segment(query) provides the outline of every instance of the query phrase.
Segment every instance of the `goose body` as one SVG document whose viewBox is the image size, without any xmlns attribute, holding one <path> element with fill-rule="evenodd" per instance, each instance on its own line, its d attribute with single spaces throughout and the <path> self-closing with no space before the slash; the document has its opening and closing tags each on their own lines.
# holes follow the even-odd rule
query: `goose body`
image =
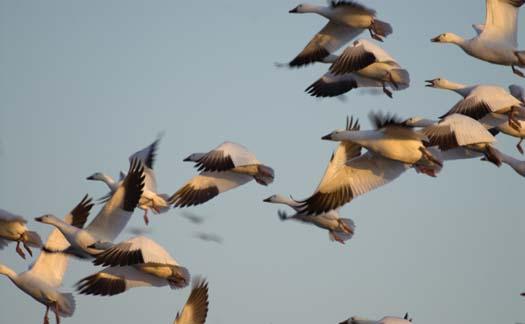
<svg viewBox="0 0 525 324">
<path fill-rule="evenodd" d="M 384 93 L 392 98 L 392 92 L 386 88 L 397 90 L 402 90 L 408 88 L 410 81 L 409 72 L 401 68 L 397 61 L 381 48 L 368 40 L 361 39 L 354 42 L 353 45 L 346 48 L 341 55 L 335 58 L 328 72 L 320 79 L 308 87 L 305 91 L 309 93 L 313 96 L 322 97 L 330 97 L 342 94 L 356 88 L 371 87 L 382 88 Z"/>
<path fill-rule="evenodd" d="M 16 251 L 24 260 L 26 256 L 20 247 L 20 243 L 32 257 L 31 247 L 40 248 L 42 245 L 42 241 L 37 232 L 29 231 L 26 225 L 27 224 L 27 220 L 21 216 L 14 214 L 0 208 L 0 250 L 7 246 L 10 241 L 17 242 Z"/>
<path fill-rule="evenodd" d="M 172 289 L 185 288 L 189 283 L 190 275 L 187 269 L 179 265 L 175 259 L 161 246 L 152 240 L 142 236 L 137 236 L 106 249 L 99 248 L 105 250 L 98 254 L 93 262 L 96 265 L 109 266 L 103 270 L 87 277 L 81 280 L 77 283 L 77 289 L 81 294 L 111 296 L 122 293 L 134 287 L 144 287 L 151 286 L 160 287 L 169 285 Z"/>
<path fill-rule="evenodd" d="M 262 185 L 267 185 L 273 182 L 274 177 L 274 173 L 273 169 L 260 163 L 252 152 L 248 151 L 245 147 L 239 144 L 231 142 L 224 142 L 216 148 L 207 153 L 194 153 L 183 160 L 193 162 L 201 173 L 188 181 L 176 192 L 170 197 L 169 201 L 176 207 L 184 207 L 202 204 L 213 198 L 219 194 L 240 186 L 253 180 Z"/>
<path fill-rule="evenodd" d="M 278 212 L 279 217 L 282 221 L 289 220 L 294 220 L 310 224 L 328 231 L 330 240 L 339 242 L 339 243 L 343 244 L 353 236 L 355 228 L 354 222 L 350 219 L 340 218 L 338 210 L 333 210 L 317 215 L 309 215 L 301 213 L 300 208 L 301 204 L 294 200 L 281 195 L 272 195 L 263 201 L 266 202 L 286 205 L 294 209 L 297 212 L 289 217 L 283 210 Z"/>
<path fill-rule="evenodd" d="M 465 115 L 478 120 L 491 113 L 507 114 L 509 125 L 517 129 L 520 127 L 516 116 L 523 116 L 523 103 L 506 90 L 498 86 L 490 85 L 477 85 L 469 86 L 454 82 L 441 78 L 426 81 L 428 87 L 450 90 L 456 92 L 464 98 L 456 103 L 443 117 L 456 113 Z"/>
<path fill-rule="evenodd" d="M 525 67 L 525 51 L 518 51 L 517 32 L 518 12 L 520 7 L 525 3 L 525 0 L 486 0 L 486 15 L 485 24 L 473 26 L 478 35 L 471 39 L 466 40 L 459 36 L 452 33 L 445 33 L 431 39 L 432 42 L 451 43 L 458 46 L 471 56 L 490 63 L 508 66 L 512 67 L 514 73 L 522 77 L 523 73 L 515 68 L 516 66 Z"/>
<path fill-rule="evenodd" d="M 63 221 L 52 215 L 45 215 L 34 220 L 55 226 L 64 236 L 71 245 L 67 250 L 54 252 L 65 252 L 81 258 L 89 258 L 101 251 L 91 246 L 98 242 L 112 242 L 122 231 L 129 221 L 141 197 L 144 184 L 143 166 L 141 162 L 136 160 L 132 160 L 129 171 L 126 177 L 98 214 L 88 226 L 84 229 L 74 226 Z M 88 215 L 81 215 L 83 216 L 73 220 L 74 223 L 85 223 Z"/>
<path fill-rule="evenodd" d="M 316 13 L 330 20 L 312 39 L 306 46 L 288 65 L 292 67 L 298 67 L 317 62 L 327 62 L 337 50 L 356 37 L 367 28 L 370 32 L 371 36 L 376 39 L 380 40 L 392 33 L 392 27 L 387 23 L 375 18 L 376 14 L 375 11 L 360 4 L 354 1 L 333 1 L 327 6 L 322 6 L 310 4 L 301 4 L 288 12 L 293 13 Z"/>
<path fill-rule="evenodd" d="M 484 153 L 488 160 L 500 167 L 501 162 L 493 152 L 492 144 L 495 142 L 494 136 L 479 122 L 467 116 L 459 114 L 453 114 L 445 117 L 438 121 L 427 120 L 419 117 L 415 117 L 408 119 L 405 123 L 410 126 L 415 127 L 422 127 L 422 133 L 426 135 L 430 146 L 436 146 L 444 151 L 460 147 L 464 147 L 468 149 Z"/>
<path fill-rule="evenodd" d="M 46 306 L 46 311 L 44 317 L 44 322 L 48 322 L 48 313 L 50 309 L 55 313 L 58 324 L 61 317 L 69 317 L 73 315 L 75 308 L 75 303 L 73 295 L 69 293 L 63 293 L 59 291 L 66 270 L 68 265 L 68 255 L 61 253 L 53 253 L 48 251 L 61 250 L 65 249 L 70 245 L 58 229 L 54 229 L 48 237 L 46 242 L 38 257 L 28 270 L 22 273 L 18 274 L 4 265 L 0 265 L 0 274 L 6 275 L 16 286 L 37 301 Z M 93 205 L 90 200 L 86 197 L 68 214 L 64 217 L 64 223 L 79 225 L 75 223 L 75 219 L 86 217 Z"/>
</svg>

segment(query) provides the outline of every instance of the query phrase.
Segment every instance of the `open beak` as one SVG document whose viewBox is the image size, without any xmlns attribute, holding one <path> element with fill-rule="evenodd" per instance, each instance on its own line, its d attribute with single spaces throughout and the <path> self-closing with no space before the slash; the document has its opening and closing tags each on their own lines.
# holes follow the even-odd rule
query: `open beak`
<svg viewBox="0 0 525 324">
<path fill-rule="evenodd" d="M 294 8 L 290 10 L 289 9 L 289 13 L 297 13 L 298 12 L 298 8 L 296 7 Z"/>
<path fill-rule="evenodd" d="M 440 42 L 440 36 L 437 36 L 433 38 L 429 41 L 434 42 Z"/>
<path fill-rule="evenodd" d="M 332 140 L 332 133 L 326 135 L 321 138 L 323 140 Z"/>
<path fill-rule="evenodd" d="M 434 87 L 434 81 L 432 80 L 425 80 L 426 83 L 428 83 L 424 86 L 429 87 Z"/>
<path fill-rule="evenodd" d="M 39 217 L 36 217 L 34 220 L 38 222 L 42 222 L 43 220 L 43 216 Z"/>
</svg>

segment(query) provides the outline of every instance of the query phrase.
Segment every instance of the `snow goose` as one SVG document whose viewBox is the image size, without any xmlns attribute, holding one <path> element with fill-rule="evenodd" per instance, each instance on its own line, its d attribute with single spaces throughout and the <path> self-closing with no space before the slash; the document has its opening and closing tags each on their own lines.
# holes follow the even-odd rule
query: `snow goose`
<svg viewBox="0 0 525 324">
<path fill-rule="evenodd" d="M 144 184 L 143 166 L 141 162 L 137 160 L 132 160 L 128 174 L 122 183 L 93 220 L 84 230 L 70 225 L 56 217 L 52 215 L 46 215 L 36 218 L 36 221 L 52 225 L 58 228 L 71 245 L 67 250 L 59 250 L 54 252 L 64 252 L 82 258 L 90 258 L 101 251 L 91 246 L 95 243 L 100 242 L 112 242 L 122 231 L 128 223 L 141 196 Z"/>
<path fill-rule="evenodd" d="M 155 213 L 163 213 L 169 210 L 169 205 L 167 199 L 170 197 L 166 194 L 161 194 L 157 193 L 157 185 L 155 173 L 153 167 L 159 143 L 161 138 L 159 138 L 145 148 L 136 152 L 129 157 L 130 163 L 134 158 L 142 162 L 144 166 L 145 183 L 143 193 L 140 199 L 138 207 L 144 211 L 143 217 L 146 224 L 149 224 L 148 211 L 150 210 Z M 86 179 L 102 181 L 109 187 L 110 191 L 103 199 L 106 202 L 117 189 L 125 175 L 121 171 L 119 182 L 114 181 L 111 177 L 100 172 L 97 172 Z"/>
<path fill-rule="evenodd" d="M 187 286 L 190 279 L 190 275 L 187 269 L 179 265 L 175 259 L 160 245 L 144 236 L 138 236 L 122 242 L 111 247 L 98 254 L 93 262 L 96 265 L 108 266 L 103 270 L 82 279 L 77 284 L 77 289 L 80 294 L 110 296 L 120 294 L 132 288 L 153 286 L 160 287 L 168 285 L 173 289 L 183 288 Z M 102 244 L 96 248 L 103 249 L 105 244 Z"/>
<path fill-rule="evenodd" d="M 491 85 L 477 85 L 469 86 L 458 83 L 452 82 L 443 78 L 437 78 L 432 80 L 427 80 L 427 87 L 451 90 L 459 94 L 464 98 L 454 105 L 444 116 L 456 113 L 462 114 L 478 120 L 490 113 L 508 114 L 508 124 L 517 130 L 519 129 L 519 123 L 516 116 L 522 115 L 521 108 L 523 107 L 523 103 L 517 99 L 504 89 L 500 87 Z"/>
<path fill-rule="evenodd" d="M 494 136 L 479 122 L 467 116 L 459 114 L 451 114 L 437 121 L 430 120 L 419 117 L 413 117 L 408 119 L 403 123 L 413 127 L 422 127 L 422 133 L 426 135 L 430 146 L 435 146 L 444 151 L 460 147 L 464 147 L 471 150 L 483 153 L 487 159 L 499 167 L 501 162 L 493 150 L 492 144 L 495 140 Z"/>
<path fill-rule="evenodd" d="M 20 243 L 22 243 L 27 252 L 32 256 L 33 255 L 30 247 L 40 248 L 42 245 L 42 241 L 38 233 L 28 230 L 26 226 L 27 220 L 20 216 L 11 213 L 0 208 L 0 250 L 8 245 L 9 241 L 13 241 L 17 242 L 15 251 L 25 260 L 26 257 L 23 251 L 20 247 Z"/>
<path fill-rule="evenodd" d="M 307 215 L 300 212 L 300 208 L 301 204 L 290 198 L 277 194 L 278 195 L 273 195 L 263 200 L 264 202 L 288 205 L 297 212 L 293 215 L 289 216 L 283 211 L 279 210 L 278 213 L 279 218 L 283 221 L 288 220 L 295 220 L 306 223 L 312 224 L 329 232 L 329 237 L 331 241 L 336 241 L 343 244 L 353 236 L 355 228 L 354 222 L 350 219 L 344 218 L 339 218 L 339 210 L 333 210 L 317 215 Z"/>
<path fill-rule="evenodd" d="M 508 118 L 506 115 L 494 113 L 490 113 L 484 117 L 479 120 L 479 122 L 491 130 L 494 130 L 519 139 L 518 143 L 516 145 L 517 150 L 522 154 L 524 153 L 521 143 L 525 137 L 525 118 L 519 117 L 515 120 L 519 126 L 518 128 L 511 127 L 508 122 Z"/>
<path fill-rule="evenodd" d="M 351 318 L 339 323 L 340 324 L 410 324 L 412 321 L 412 319 L 408 317 L 408 313 L 407 312 L 403 318 L 391 316 L 387 316 L 378 321 L 365 319 L 366 318 L 355 317 L 351 317 Z"/>
<path fill-rule="evenodd" d="M 194 237 L 206 242 L 211 242 L 219 244 L 222 244 L 223 242 L 223 238 L 220 236 L 214 233 L 199 232 L 195 232 L 194 235 Z"/>
<path fill-rule="evenodd" d="M 338 208 L 349 202 L 354 198 L 384 185 L 394 180 L 407 170 L 411 165 L 386 158 L 372 151 L 370 151 L 365 154 L 361 155 L 361 145 L 347 141 L 341 141 L 336 151 L 333 155 L 317 188 L 313 195 L 306 199 L 298 202 L 299 213 L 307 215 L 325 213 Z M 360 127 L 351 121 L 347 123 L 346 131 L 358 131 Z"/>
<path fill-rule="evenodd" d="M 172 196 L 169 200 L 170 204 L 174 204 L 175 207 L 186 207 L 205 203 L 219 194 L 245 184 L 253 179 L 258 183 L 262 185 L 267 185 L 273 182 L 274 177 L 274 173 L 273 169 L 260 163 L 252 152 L 248 151 L 245 147 L 239 144 L 231 142 L 224 142 L 216 148 L 207 153 L 194 153 L 183 160 L 186 161 L 196 162 L 195 166 L 201 173 L 191 179 L 176 192 Z"/>
<path fill-rule="evenodd" d="M 344 1 L 331 1 L 329 6 L 324 6 L 309 4 L 301 4 L 288 12 L 293 13 L 316 13 L 330 20 L 310 41 L 306 46 L 289 64 L 290 67 L 298 67 L 317 62 L 327 62 L 333 59 L 333 53 L 360 34 L 363 30 L 368 29 L 372 37 L 378 40 L 382 41 L 382 37 L 385 37 L 392 33 L 392 27 L 387 23 L 375 18 L 376 12 L 354 1 Z"/>
<path fill-rule="evenodd" d="M 521 6 L 525 3 L 525 0 L 486 0 L 486 17 L 484 25 L 475 25 L 476 32 L 480 33 L 476 37 L 466 40 L 456 34 L 450 33 L 441 34 L 431 39 L 432 42 L 449 43 L 456 44 L 468 54 L 481 60 L 500 65 L 511 66 L 514 73 L 519 76 L 525 77 L 525 75 L 515 66 L 525 67 L 525 51 L 518 51 L 517 33 L 518 11 Z"/>
<path fill-rule="evenodd" d="M 335 141 L 350 141 L 386 158 L 412 165 L 431 167 L 437 165 L 442 167 L 442 163 L 431 154 L 426 148 L 424 143 L 428 140 L 423 133 L 414 130 L 412 126 L 408 126 L 400 119 L 393 115 L 385 115 L 378 113 L 371 113 L 370 118 L 375 127 L 375 130 L 360 131 L 349 130 L 336 130 L 325 136 L 321 139 Z"/>
<path fill-rule="evenodd" d="M 61 253 L 52 253 L 48 251 L 63 250 L 70 245 L 58 229 L 54 229 L 48 237 L 44 246 L 35 262 L 30 266 L 29 270 L 17 275 L 14 271 L 3 265 L 0 265 L 0 274 L 6 275 L 16 286 L 36 300 L 46 306 L 46 311 L 44 317 L 44 323 L 49 323 L 48 316 L 49 310 L 52 309 L 56 316 L 57 324 L 60 322 L 60 316 L 69 317 L 73 315 L 75 308 L 75 302 L 72 293 L 62 293 L 58 290 L 62 283 L 63 279 L 68 263 L 68 255 Z M 84 226 L 79 220 L 86 219 L 89 212 L 93 205 L 90 200 L 85 197 L 70 213 L 65 216 L 64 221 L 75 226 Z"/>
<path fill-rule="evenodd" d="M 408 88 L 410 81 L 409 72 L 403 69 L 388 53 L 378 46 L 367 40 L 362 39 L 354 42 L 352 46 L 347 47 L 339 57 L 334 62 L 327 73 L 320 79 L 308 87 L 305 91 L 314 96 L 321 97 L 340 95 L 354 88 L 365 87 L 382 87 L 384 93 L 392 99 L 392 92 L 386 88 L 387 86 L 395 90 L 400 90 Z"/>
<path fill-rule="evenodd" d="M 207 317 L 209 301 L 208 300 L 208 284 L 205 279 L 198 277 L 193 280 L 192 286 L 192 290 L 189 297 L 181 311 L 177 313 L 176 318 L 173 324 L 204 324 Z"/>
<path fill-rule="evenodd" d="M 525 161 L 522 161 L 506 154 L 495 148 L 492 149 L 494 153 L 502 163 L 506 164 L 511 167 L 514 171 L 523 177 L 525 177 Z M 481 159 L 483 160 L 487 160 L 485 157 Z"/>
</svg>

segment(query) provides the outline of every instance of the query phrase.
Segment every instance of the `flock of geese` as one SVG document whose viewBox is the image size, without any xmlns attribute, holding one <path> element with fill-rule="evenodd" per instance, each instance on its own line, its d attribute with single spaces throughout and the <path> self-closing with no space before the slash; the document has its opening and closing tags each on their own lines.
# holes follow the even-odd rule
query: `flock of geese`
<svg viewBox="0 0 525 324">
<path fill-rule="evenodd" d="M 128 172 L 120 174 L 118 181 L 98 171 L 86 179 L 105 183 L 110 192 L 99 200 L 103 207 L 87 225 L 89 215 L 96 203 L 87 195 L 63 217 L 47 214 L 34 219 L 39 222 L 53 226 L 53 230 L 44 243 L 37 232 L 29 231 L 25 217 L 0 209 L 0 250 L 12 242 L 16 242 L 15 252 L 23 258 L 34 255 L 32 249 L 40 249 L 40 253 L 27 271 L 18 274 L 6 266 L 0 264 L 0 273 L 6 276 L 21 290 L 45 306 L 44 323 L 49 323 L 49 311 L 54 313 L 58 324 L 61 318 L 72 316 L 76 306 L 73 294 L 61 292 L 60 288 L 70 256 L 93 263 L 99 269 L 76 283 L 77 293 L 85 295 L 115 296 L 135 287 L 168 287 L 181 290 L 190 284 L 190 271 L 175 260 L 166 249 L 142 234 L 121 242 L 114 241 L 126 227 L 136 208 L 142 209 L 144 222 L 149 223 L 148 214 L 165 213 L 171 209 L 200 205 L 227 191 L 241 186 L 253 180 L 264 187 L 274 181 L 274 169 L 262 163 L 245 146 L 232 142 L 225 142 L 208 152 L 190 154 L 184 161 L 193 163 L 198 173 L 172 194 L 158 193 L 154 165 L 161 137 L 130 156 Z M 462 97 L 451 109 L 435 120 L 419 117 L 403 119 L 394 115 L 374 112 L 369 115 L 374 129 L 362 130 L 358 118 L 347 118 L 345 129 L 336 129 L 321 138 L 338 144 L 329 161 L 321 181 L 311 196 L 299 201 L 279 193 L 266 198 L 264 202 L 287 205 L 294 211 L 291 215 L 279 209 L 278 215 L 281 220 L 295 220 L 314 225 L 327 231 L 331 240 L 343 244 L 354 236 L 355 224 L 351 219 L 339 217 L 339 209 L 357 197 L 393 181 L 410 169 L 427 176 L 437 177 L 448 160 L 480 158 L 498 166 L 506 164 L 525 177 L 525 162 L 504 153 L 495 147 L 495 136 L 499 133 L 518 138 L 517 149 L 523 155 L 521 144 L 525 135 L 525 90 L 518 85 L 510 85 L 509 90 L 493 85 L 466 85 L 439 78 L 427 81 L 427 87 L 452 90 Z M 390 24 L 376 18 L 376 12 L 354 1 L 331 1 L 327 6 L 300 4 L 289 13 L 317 13 L 329 21 L 287 66 L 300 67 L 319 62 L 331 64 L 327 72 L 307 88 L 306 92 L 315 97 L 335 97 L 357 88 L 375 88 L 392 98 L 392 92 L 406 89 L 410 83 L 409 73 L 388 53 L 377 44 L 394 32 Z M 517 13 L 525 0 L 486 0 L 486 23 L 473 25 L 478 35 L 468 41 L 452 33 L 445 33 L 433 38 L 432 42 L 453 43 L 475 58 L 495 64 L 510 66 L 516 75 L 525 77 L 518 67 L 525 67 L 525 52 L 517 49 Z M 208 311 L 208 283 L 203 277 L 195 276 L 189 298 L 173 322 L 178 324 L 205 323 Z M 403 317 L 388 316 L 376 321 L 353 316 L 339 324 L 406 324 L 413 321 L 407 314 Z M 366 29 L 373 40 L 355 39 Z M 350 41 L 354 42 L 337 56 L 337 51 Z"/>
</svg>

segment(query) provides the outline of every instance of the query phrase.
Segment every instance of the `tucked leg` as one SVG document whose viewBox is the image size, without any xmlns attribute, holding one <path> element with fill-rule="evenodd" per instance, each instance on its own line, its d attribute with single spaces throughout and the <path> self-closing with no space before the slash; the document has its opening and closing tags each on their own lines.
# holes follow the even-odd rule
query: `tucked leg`
<svg viewBox="0 0 525 324">
<path fill-rule="evenodd" d="M 45 324 L 49 324 L 49 316 L 48 318 L 49 310 L 49 306 L 46 306 L 46 311 L 44 317 L 43 323 Z"/>
<path fill-rule="evenodd" d="M 387 83 L 383 82 L 382 87 L 383 91 L 389 98 L 393 98 L 392 92 L 386 88 L 386 84 Z"/>
<path fill-rule="evenodd" d="M 516 146 L 519 152 L 523 155 L 524 153 L 524 151 L 521 145 L 521 144 L 523 140 L 523 138 L 521 138 L 519 142 L 518 142 Z"/>
<path fill-rule="evenodd" d="M 148 213 L 148 209 L 146 208 L 143 216 L 145 224 L 146 225 L 150 224 L 149 223 L 149 219 L 147 215 Z"/>
<path fill-rule="evenodd" d="M 372 38 L 378 41 L 383 42 L 383 40 L 380 36 L 379 37 L 376 33 L 373 28 L 374 27 L 370 27 L 369 29 L 370 35 Z"/>
<path fill-rule="evenodd" d="M 55 302 L 54 304 L 55 308 L 56 324 L 60 324 L 59 306 L 58 302 Z"/>
<path fill-rule="evenodd" d="M 24 253 L 20 247 L 20 241 L 18 241 L 16 247 L 16 249 L 15 249 L 17 253 L 18 254 L 24 259 L 26 259 L 26 257 Z"/>
<path fill-rule="evenodd" d="M 508 115 L 508 122 L 509 126 L 513 128 L 518 131 L 520 131 L 521 127 L 521 125 L 518 120 L 517 117 L 517 116 L 519 113 L 518 108 L 515 106 L 514 105 L 511 109 L 511 110 Z"/>
<path fill-rule="evenodd" d="M 33 256 L 32 251 L 28 245 L 24 242 L 23 245 L 25 249 L 29 254 L 31 257 Z"/>
<path fill-rule="evenodd" d="M 521 71 L 517 69 L 514 65 L 511 66 L 512 68 L 513 73 L 523 78 L 525 78 L 525 74 Z"/>
</svg>

